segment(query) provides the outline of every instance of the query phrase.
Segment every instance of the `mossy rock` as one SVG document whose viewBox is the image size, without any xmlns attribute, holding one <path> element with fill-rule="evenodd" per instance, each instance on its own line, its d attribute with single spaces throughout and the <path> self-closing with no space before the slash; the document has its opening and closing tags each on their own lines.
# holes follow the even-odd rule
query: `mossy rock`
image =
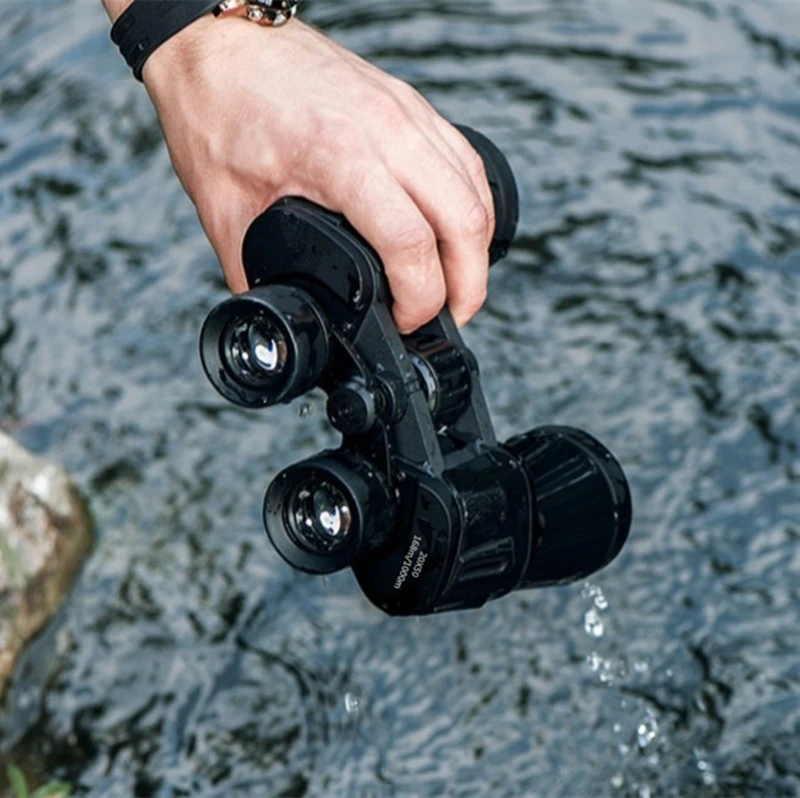
<svg viewBox="0 0 800 798">
<path fill-rule="evenodd" d="M 0 696 L 4 690 L 19 654 L 54 614 L 69 591 L 92 544 L 92 525 L 87 506 L 74 484 L 63 470 L 32 455 L 0 431 Z"/>
</svg>

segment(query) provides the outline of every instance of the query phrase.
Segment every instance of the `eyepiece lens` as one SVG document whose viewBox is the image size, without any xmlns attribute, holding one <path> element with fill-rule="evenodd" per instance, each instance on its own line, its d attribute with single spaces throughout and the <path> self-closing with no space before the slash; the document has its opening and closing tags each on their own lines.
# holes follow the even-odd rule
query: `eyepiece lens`
<svg viewBox="0 0 800 798">
<path fill-rule="evenodd" d="M 249 351 L 253 365 L 261 371 L 270 375 L 283 369 L 286 363 L 287 355 L 287 346 L 284 336 L 267 320 L 262 318 L 256 320 L 250 326 L 247 334 Z"/>
<path fill-rule="evenodd" d="M 229 329 L 227 345 L 230 356 L 227 362 L 234 367 L 236 372 L 232 376 L 247 385 L 258 386 L 264 383 L 265 378 L 271 380 L 281 376 L 287 364 L 288 358 L 288 345 L 282 332 L 267 317 L 259 316 L 252 319 L 235 321 Z"/>
<path fill-rule="evenodd" d="M 294 530 L 304 544 L 310 545 L 313 551 L 326 552 L 336 547 L 347 537 L 352 521 L 351 510 L 347 500 L 339 489 L 329 482 L 325 481 L 312 486 L 304 485 L 297 490 L 294 499 L 291 514 Z"/>
</svg>

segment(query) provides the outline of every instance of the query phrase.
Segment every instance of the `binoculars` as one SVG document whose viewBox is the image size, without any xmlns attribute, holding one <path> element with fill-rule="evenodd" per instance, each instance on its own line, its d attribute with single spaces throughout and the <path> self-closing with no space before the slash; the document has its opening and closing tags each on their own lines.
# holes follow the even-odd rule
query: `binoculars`
<svg viewBox="0 0 800 798">
<path fill-rule="evenodd" d="M 411 335 L 401 336 L 392 321 L 390 290 L 378 255 L 345 219 L 300 197 L 280 199 L 250 225 L 243 243 L 243 261 L 250 290 L 218 304 L 205 319 L 200 338 L 201 359 L 209 380 L 225 399 L 249 409 L 289 402 L 317 386 L 327 393 L 327 420 L 343 437 L 340 445 L 282 470 L 267 488 L 262 516 L 272 545 L 289 565 L 308 573 L 325 574 L 351 567 L 366 597 L 390 615 L 417 615 L 476 607 L 518 589 L 568 583 L 583 578 L 608 564 L 619 552 L 628 535 L 632 511 L 629 487 L 620 464 L 602 444 L 584 431 L 564 426 L 542 426 L 498 444 L 482 390 L 476 358 L 464 343 L 448 309 Z M 495 204 L 496 230 L 489 254 L 491 263 L 504 257 L 516 232 L 519 208 L 517 188 L 508 161 L 493 143 L 475 130 L 459 128 L 483 159 Z"/>
</svg>

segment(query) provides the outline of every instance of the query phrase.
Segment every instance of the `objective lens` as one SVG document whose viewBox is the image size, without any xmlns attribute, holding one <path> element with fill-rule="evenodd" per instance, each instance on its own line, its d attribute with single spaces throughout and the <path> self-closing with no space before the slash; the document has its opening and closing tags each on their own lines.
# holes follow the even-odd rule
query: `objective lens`
<svg viewBox="0 0 800 798">
<path fill-rule="evenodd" d="M 346 498 L 334 485 L 326 481 L 314 486 L 301 486 L 294 497 L 292 512 L 292 530 L 316 551 L 326 552 L 336 547 L 347 537 L 352 521 L 351 511 Z"/>
</svg>

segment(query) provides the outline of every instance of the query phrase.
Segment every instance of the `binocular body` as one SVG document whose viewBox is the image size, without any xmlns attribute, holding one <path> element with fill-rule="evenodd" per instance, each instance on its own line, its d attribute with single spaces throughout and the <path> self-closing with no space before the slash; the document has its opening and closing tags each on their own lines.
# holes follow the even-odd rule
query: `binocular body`
<svg viewBox="0 0 800 798">
<path fill-rule="evenodd" d="M 465 345 L 447 309 L 411 336 L 400 336 L 391 317 L 391 295 L 379 256 L 343 217 L 300 198 L 283 198 L 254 221 L 243 240 L 243 260 L 250 291 L 220 304 L 208 315 L 201 334 L 201 358 L 210 381 L 227 399 L 245 407 L 262 407 L 291 400 L 316 386 L 326 391 L 328 420 L 342 435 L 341 446 L 286 468 L 272 481 L 265 496 L 263 512 L 267 534 L 280 555 L 295 568 L 320 575 L 351 566 L 363 592 L 377 607 L 392 615 L 414 615 L 479 606 L 514 589 L 567 582 L 587 576 L 614 558 L 627 538 L 631 517 L 630 493 L 620 465 L 600 443 L 584 432 L 566 427 L 542 427 L 498 445 L 484 398 L 476 358 Z M 484 159 L 495 204 L 497 228 L 490 252 L 492 262 L 504 256 L 516 230 L 518 211 L 516 186 L 508 162 L 490 141 L 474 131 L 461 128 Z"/>
</svg>

